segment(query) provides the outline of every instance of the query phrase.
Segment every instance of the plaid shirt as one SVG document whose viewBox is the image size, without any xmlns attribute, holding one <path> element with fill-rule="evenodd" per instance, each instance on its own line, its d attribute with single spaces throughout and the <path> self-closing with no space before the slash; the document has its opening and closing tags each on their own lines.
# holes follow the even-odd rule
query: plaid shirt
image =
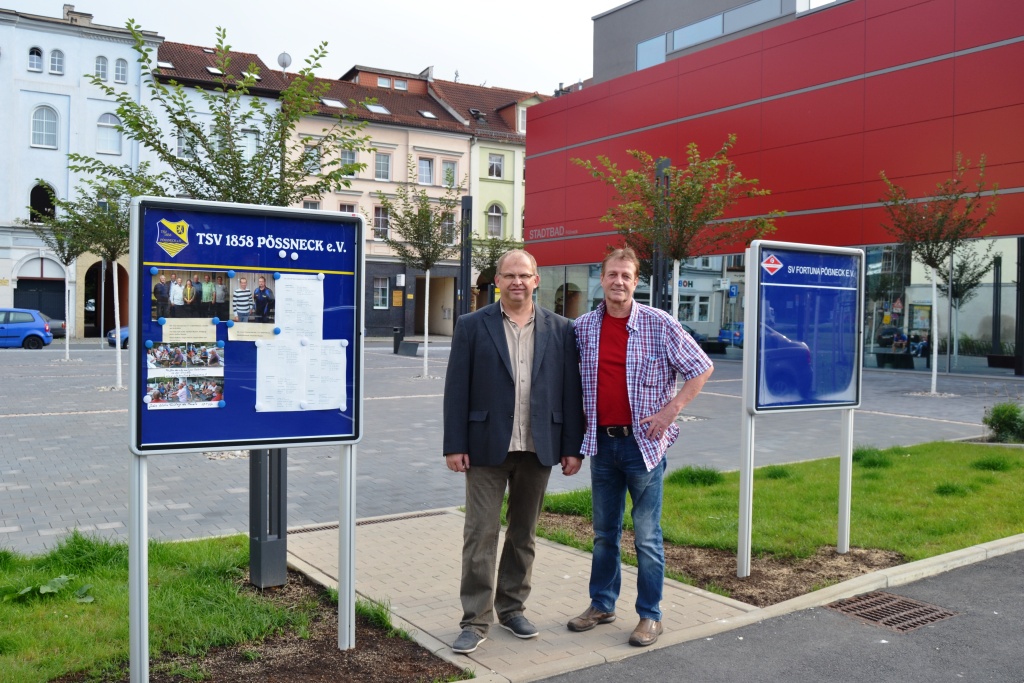
<svg viewBox="0 0 1024 683">
<path fill-rule="evenodd" d="M 626 360 L 626 374 L 629 402 L 633 416 L 633 430 L 649 471 L 658 465 L 679 434 L 679 427 L 673 423 L 659 441 L 645 438 L 649 424 L 640 425 L 640 421 L 658 412 L 676 395 L 676 374 L 687 380 L 701 375 L 713 366 L 712 362 L 680 324 L 665 312 L 633 301 L 627 325 L 628 337 Z M 596 309 L 578 318 L 575 323 L 580 358 L 585 413 L 587 418 L 587 427 L 580 454 L 589 457 L 596 455 L 596 419 L 599 347 L 601 324 L 606 305 L 602 301 Z"/>
</svg>

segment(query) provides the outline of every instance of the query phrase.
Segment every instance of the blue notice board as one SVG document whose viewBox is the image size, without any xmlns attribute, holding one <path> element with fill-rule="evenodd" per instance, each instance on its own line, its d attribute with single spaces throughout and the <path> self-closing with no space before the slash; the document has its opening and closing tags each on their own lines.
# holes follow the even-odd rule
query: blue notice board
<svg viewBox="0 0 1024 683">
<path fill-rule="evenodd" d="M 861 331 L 864 271 L 864 250 L 774 242 L 754 241 L 748 251 L 748 283 L 752 278 L 754 286 L 746 291 L 757 300 L 748 300 L 746 340 L 753 348 L 753 390 L 746 395 L 754 397 L 751 412 L 856 407 L 860 404 L 862 341 Z"/>
<path fill-rule="evenodd" d="M 356 442 L 361 437 L 363 293 L 363 218 L 352 214 L 186 200 L 140 197 L 132 203 L 130 322 L 132 451 L 137 454 L 296 446 Z"/>
</svg>

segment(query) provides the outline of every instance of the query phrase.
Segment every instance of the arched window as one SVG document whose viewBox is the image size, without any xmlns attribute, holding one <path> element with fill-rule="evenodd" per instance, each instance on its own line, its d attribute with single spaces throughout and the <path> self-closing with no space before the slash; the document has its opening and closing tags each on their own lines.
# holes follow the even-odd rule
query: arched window
<svg viewBox="0 0 1024 683">
<path fill-rule="evenodd" d="M 121 134 L 119 129 L 120 123 L 119 119 L 113 115 L 108 113 L 100 116 L 97 125 L 97 145 L 96 149 L 97 153 L 112 154 L 121 154 Z"/>
<path fill-rule="evenodd" d="M 128 65 L 127 61 L 124 59 L 117 59 L 115 63 L 115 82 L 120 83 L 127 83 Z"/>
<path fill-rule="evenodd" d="M 95 63 L 94 75 L 102 81 L 106 81 L 108 78 L 108 61 L 106 57 L 97 55 Z"/>
<path fill-rule="evenodd" d="M 58 148 L 57 115 L 53 109 L 47 106 L 40 106 L 33 111 L 31 123 L 31 146 L 53 149 Z"/>
<path fill-rule="evenodd" d="M 51 74 L 62 75 L 64 74 L 64 55 L 62 51 L 58 50 L 52 50 L 50 54 L 50 66 L 49 70 Z"/>
<path fill-rule="evenodd" d="M 49 188 L 40 184 L 33 187 L 30 194 L 30 206 L 32 210 L 29 217 L 31 222 L 41 222 L 40 216 L 54 217 L 54 207 Z"/>
<path fill-rule="evenodd" d="M 503 237 L 503 223 L 504 215 L 501 206 L 496 203 L 490 205 L 487 211 L 487 231 L 488 237 Z"/>
<path fill-rule="evenodd" d="M 43 67 L 43 53 L 41 49 L 37 47 L 32 47 L 29 51 L 28 69 L 31 71 L 42 71 Z"/>
</svg>

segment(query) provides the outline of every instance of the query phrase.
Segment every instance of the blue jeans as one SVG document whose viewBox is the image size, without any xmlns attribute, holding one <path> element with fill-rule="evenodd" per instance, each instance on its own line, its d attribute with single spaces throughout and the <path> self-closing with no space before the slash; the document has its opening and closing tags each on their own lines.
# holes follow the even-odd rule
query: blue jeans
<svg viewBox="0 0 1024 683">
<path fill-rule="evenodd" d="M 590 462 L 592 484 L 594 541 L 590 587 L 591 605 L 602 612 L 614 612 L 621 585 L 620 539 L 627 490 L 633 503 L 632 513 L 638 569 L 636 610 L 640 617 L 660 621 L 662 616 L 660 609 L 663 587 L 665 562 L 660 521 L 663 495 L 663 476 L 667 465 L 664 459 L 649 473 L 635 437 L 612 438 L 599 431 L 597 438 L 597 453 Z"/>
</svg>

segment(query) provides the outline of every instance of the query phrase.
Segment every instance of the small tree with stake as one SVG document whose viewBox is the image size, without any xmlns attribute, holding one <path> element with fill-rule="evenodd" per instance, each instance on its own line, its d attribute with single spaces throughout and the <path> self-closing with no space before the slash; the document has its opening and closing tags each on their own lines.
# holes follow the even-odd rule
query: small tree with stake
<svg viewBox="0 0 1024 683">
<path fill-rule="evenodd" d="M 936 330 L 937 290 L 937 270 L 943 267 L 952 255 L 962 248 L 966 241 L 983 237 L 988 220 L 995 214 L 997 186 L 993 185 L 990 198 L 986 198 L 985 159 L 983 154 L 979 162 L 977 182 L 973 191 L 969 189 L 965 176 L 970 165 L 958 152 L 954 174 L 937 185 L 935 196 L 911 200 L 904 188 L 890 181 L 883 170 L 879 173 L 888 190 L 882 200 L 889 221 L 884 226 L 896 240 L 909 248 L 915 260 L 928 268 L 932 286 L 932 316 L 929 344 L 932 356 L 931 394 L 937 393 L 937 358 L 938 348 Z"/>
<path fill-rule="evenodd" d="M 29 207 L 31 219 L 27 221 L 18 220 L 19 224 L 30 228 L 54 254 L 65 268 L 64 314 L 63 318 L 65 322 L 69 320 L 70 306 L 70 283 L 67 276 L 67 269 L 76 261 L 79 256 L 89 250 L 88 226 L 83 209 L 95 204 L 95 199 L 80 190 L 79 199 L 72 201 L 61 200 L 45 181 L 37 180 L 38 184 L 46 188 L 50 198 L 50 202 L 55 209 L 53 213 L 39 211 L 33 207 Z M 65 361 L 70 361 L 70 328 L 65 332 Z"/>
<path fill-rule="evenodd" d="M 430 271 L 441 260 L 454 257 L 460 250 L 456 219 L 461 191 L 454 178 L 445 178 L 446 191 L 439 199 L 428 195 L 425 189 L 416 184 L 416 167 L 413 158 L 409 155 L 407 181 L 399 183 L 393 199 L 382 192 L 376 193 L 382 208 L 388 217 L 389 229 L 384 240 L 406 266 L 422 270 L 425 274 L 423 378 L 428 377 Z"/>
<path fill-rule="evenodd" d="M 783 212 L 773 211 L 764 216 L 731 220 L 722 218 L 730 207 L 742 198 L 768 196 L 771 191 L 757 187 L 759 180 L 744 177 L 727 155 L 736 142 L 736 134 L 730 134 L 721 148 L 710 157 L 702 157 L 695 142 L 687 145 L 687 164 L 678 167 L 668 164 L 666 159 L 655 160 L 648 152 L 636 150 L 626 152 L 639 163 L 636 169 L 622 170 L 607 157 L 597 156 L 597 165 L 588 160 L 576 159 L 571 160 L 614 189 L 616 204 L 609 208 L 601 220 L 613 224 L 629 246 L 641 255 L 650 256 L 656 248 L 673 261 L 672 315 L 678 317 L 679 285 L 679 263 L 683 260 L 712 253 L 720 247 L 758 238 L 775 230 L 774 221 Z"/>
</svg>

